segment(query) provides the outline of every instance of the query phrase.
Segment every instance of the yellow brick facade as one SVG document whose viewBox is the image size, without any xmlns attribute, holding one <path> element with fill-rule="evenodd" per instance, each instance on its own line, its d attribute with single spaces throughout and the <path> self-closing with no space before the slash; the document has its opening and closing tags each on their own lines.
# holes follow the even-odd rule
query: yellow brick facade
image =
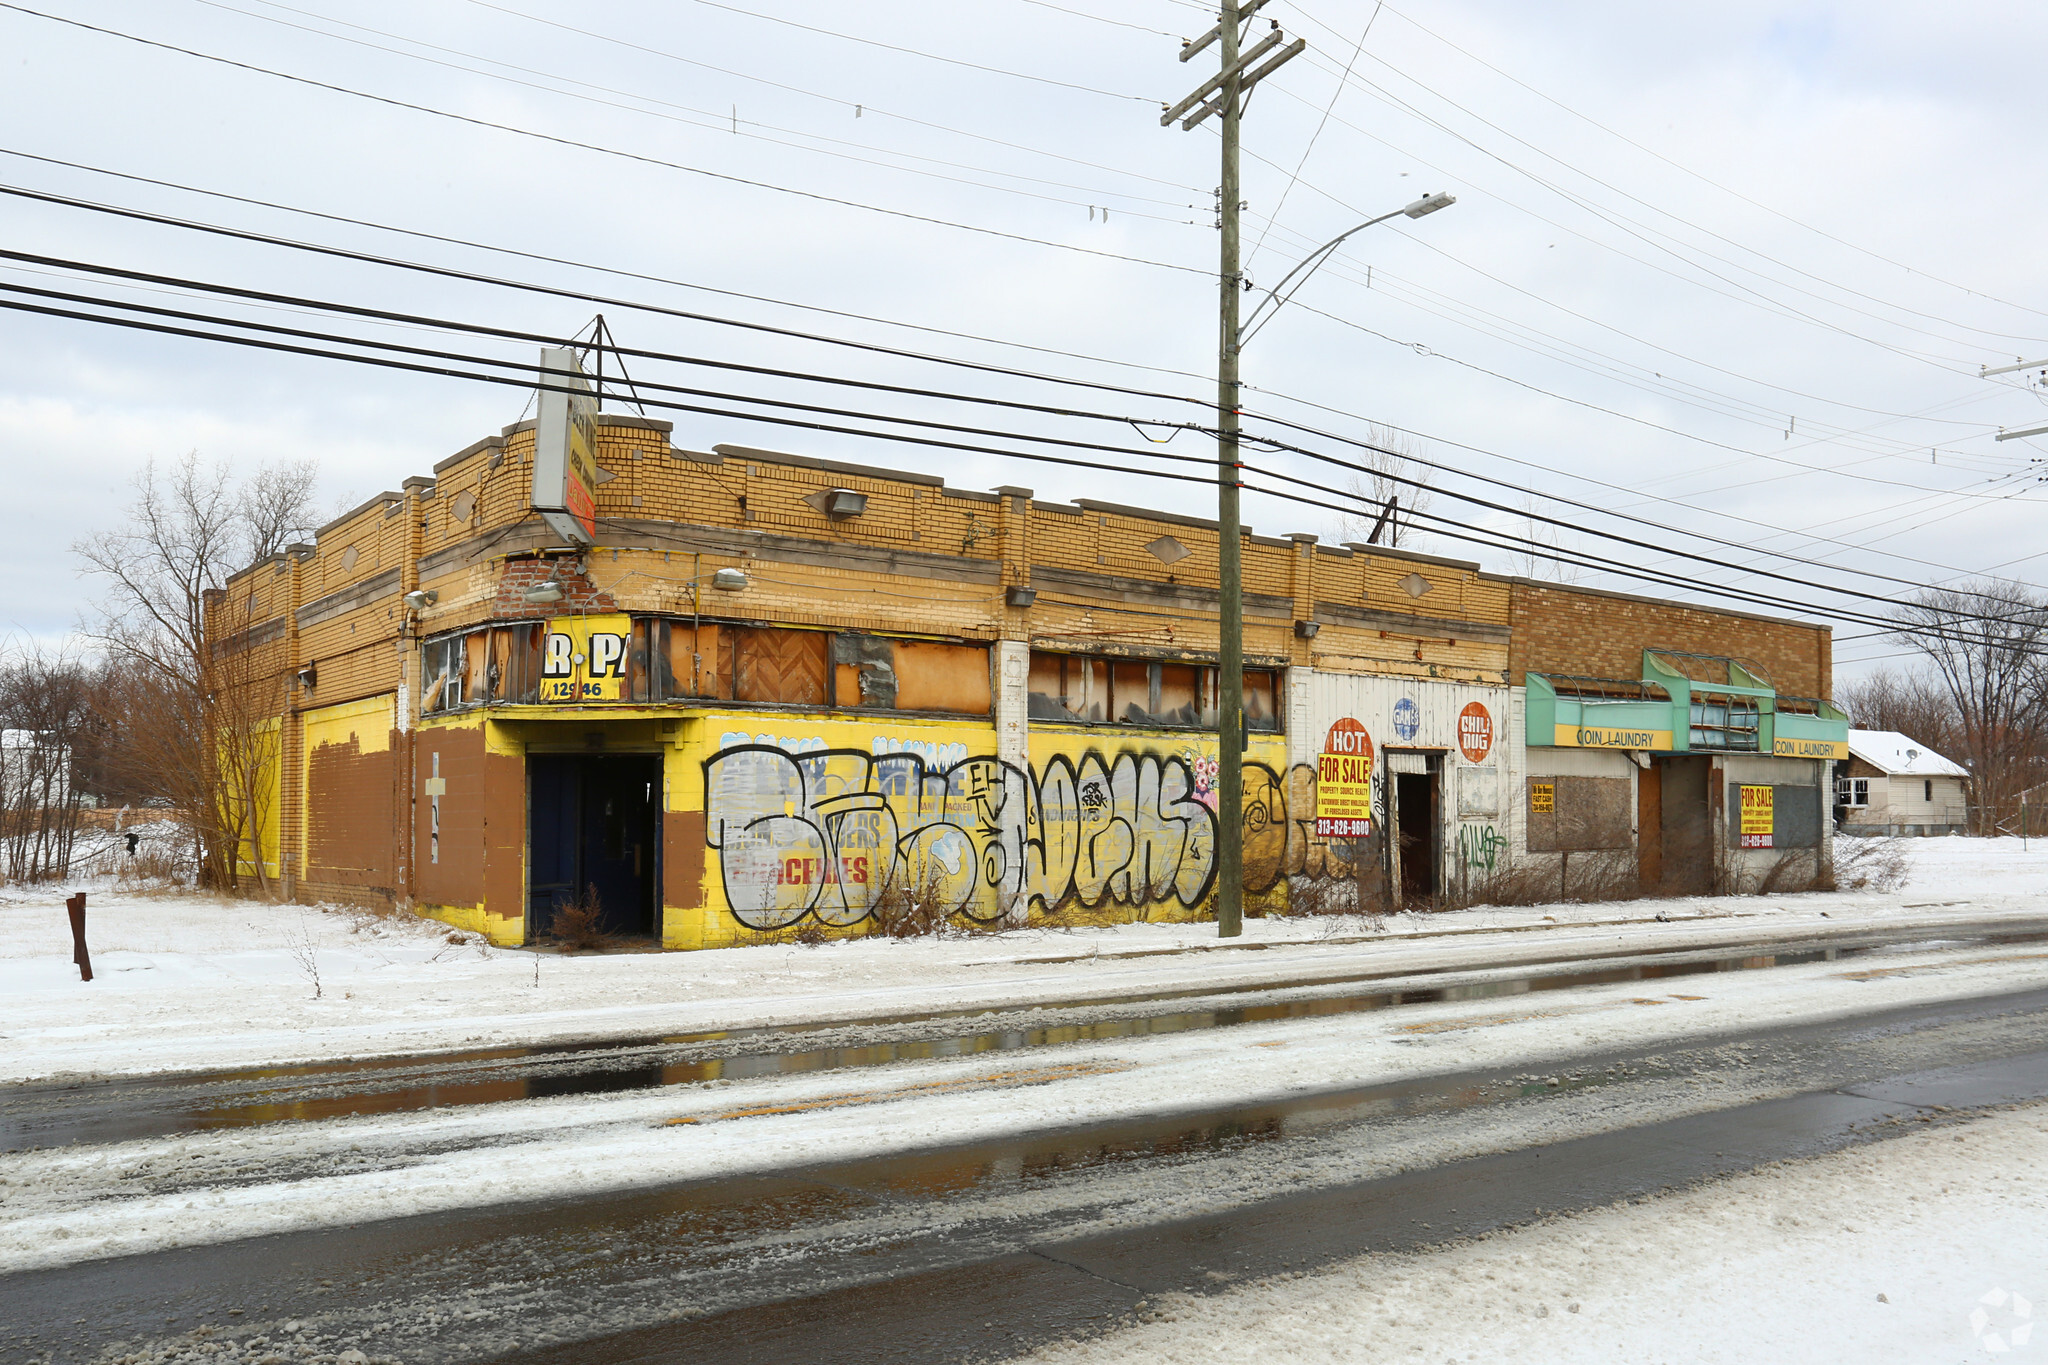
<svg viewBox="0 0 2048 1365">
<path fill-rule="evenodd" d="M 879 823 L 895 831 L 897 874 L 960 886 L 965 857 L 981 870 L 961 914 L 1068 922 L 1205 913 L 1216 732 L 1123 724 L 1062 725 L 1023 716 L 1031 651 L 1202 667 L 1218 654 L 1217 538 L 1213 523 L 1092 500 L 1040 501 L 1030 489 L 958 490 L 933 477 L 736 446 L 677 447 L 669 423 L 609 413 L 598 418 L 597 544 L 571 554 L 531 511 L 534 424 L 509 426 L 322 527 L 315 541 L 244 571 L 211 604 L 216 624 L 259 634 L 280 687 L 278 839 L 264 850 L 293 895 L 408 904 L 509 944 L 528 937 L 534 884 L 532 774 L 589 753 L 642 763 L 660 778 L 659 829 L 639 876 L 658 880 L 655 931 L 672 948 L 755 941 L 812 919 L 836 933 L 865 931 L 839 867 L 844 843 Z M 1516 620 L 1561 621 L 1577 590 L 1492 576 L 1471 563 L 1372 547 L 1246 533 L 1243 543 L 1246 665 L 1280 671 L 1282 731 L 1252 738 L 1248 788 L 1265 824 L 1246 835 L 1255 906 L 1286 895 L 1287 879 L 1335 866 L 1313 835 L 1313 763 L 1326 723 L 1307 702 L 1306 679 L 1329 674 L 1390 680 L 1422 698 L 1510 686 Z M 949 641 L 987 649 L 995 704 L 986 715 L 921 716 L 693 699 L 546 707 L 493 699 L 448 715 L 423 711 L 428 646 L 470 629 L 546 617 L 520 595 L 539 567 L 569 573 L 587 609 L 701 629 L 701 622 Z M 859 516 L 831 518 L 815 503 L 833 489 L 865 495 Z M 1743 618 L 1693 610 L 1729 638 L 1747 638 Z M 744 591 L 708 590 L 718 569 L 742 570 Z M 744 801 L 717 776 L 745 768 L 754 787 Z M 1812 627 L 1772 626 L 1772 643 L 1813 639 Z M 741 734 L 790 740 L 788 753 L 736 739 Z M 792 857 L 814 882 L 790 882 Z"/>
</svg>

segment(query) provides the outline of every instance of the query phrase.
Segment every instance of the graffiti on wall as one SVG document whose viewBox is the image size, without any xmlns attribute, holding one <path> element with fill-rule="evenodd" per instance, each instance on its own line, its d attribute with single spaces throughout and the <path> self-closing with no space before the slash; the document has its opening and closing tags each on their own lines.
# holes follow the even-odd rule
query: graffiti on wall
<svg viewBox="0 0 2048 1365">
<path fill-rule="evenodd" d="M 1468 871 L 1481 871 L 1490 874 L 1496 870 L 1506 851 L 1508 840 L 1494 825 L 1464 823 L 1459 826 L 1457 847 L 1460 865 Z"/>
<path fill-rule="evenodd" d="M 1215 875 L 1214 759 L 1190 748 L 1166 753 L 1139 748 L 1052 755 L 1034 772 L 960 746 L 875 739 L 871 750 L 824 747 L 823 742 L 733 733 L 704 765 L 707 843 L 718 851 L 726 902 L 739 922 L 758 931 L 787 927 L 810 915 L 831 926 L 857 925 L 892 887 L 937 895 L 949 912 L 988 921 L 1022 909 L 1160 903 L 1192 907 L 1209 895 Z M 1248 886 L 1263 891 L 1288 874 L 1322 872 L 1320 844 L 1312 842 L 1314 773 L 1304 766 L 1285 775 L 1249 761 L 1245 766 L 1244 834 Z"/>
</svg>

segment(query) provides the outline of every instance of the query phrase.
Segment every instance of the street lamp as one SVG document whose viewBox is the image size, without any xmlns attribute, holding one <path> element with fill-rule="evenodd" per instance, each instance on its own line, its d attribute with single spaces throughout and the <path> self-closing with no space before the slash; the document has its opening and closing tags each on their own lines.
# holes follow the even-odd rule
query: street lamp
<svg viewBox="0 0 2048 1365">
<path fill-rule="evenodd" d="M 1327 260 L 1344 241 L 1365 229 L 1399 216 L 1417 219 L 1454 204 L 1457 198 L 1449 193 L 1439 192 L 1424 197 L 1402 208 L 1373 218 L 1346 231 L 1309 254 L 1272 288 L 1240 327 L 1238 342 L 1240 348 L 1277 313 L 1317 268 Z M 1288 286 L 1298 275 L 1300 279 L 1290 291 Z"/>
<path fill-rule="evenodd" d="M 1234 937 L 1242 932 L 1242 760 L 1248 741 L 1242 702 L 1243 608 L 1239 502 L 1242 468 L 1239 458 L 1240 400 L 1239 357 L 1244 344 L 1345 240 L 1366 228 L 1400 215 L 1418 219 L 1456 202 L 1451 194 L 1439 192 L 1356 226 L 1311 253 L 1281 280 L 1243 323 L 1238 316 L 1242 279 L 1238 258 L 1238 189 L 1236 153 L 1239 90 L 1227 87 L 1224 105 L 1225 160 L 1218 391 L 1218 484 L 1219 590 L 1217 830 L 1217 912 L 1219 937 Z M 1233 36 L 1240 9 L 1234 0 L 1224 0 L 1225 69 L 1237 58 Z"/>
</svg>

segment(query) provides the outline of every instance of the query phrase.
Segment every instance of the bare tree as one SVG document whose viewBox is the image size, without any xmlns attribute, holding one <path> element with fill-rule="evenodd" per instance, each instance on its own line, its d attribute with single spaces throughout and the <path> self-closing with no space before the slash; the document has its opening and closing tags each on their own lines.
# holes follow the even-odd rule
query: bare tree
<svg viewBox="0 0 2048 1365">
<path fill-rule="evenodd" d="M 2048 728 L 2048 664 L 2042 656 L 2048 644 L 2048 599 L 2025 585 L 2005 580 L 1987 580 L 1958 588 L 1927 588 L 1903 612 L 1903 637 L 1928 658 L 1954 706 L 1960 735 L 1960 759 L 1970 771 L 1976 834 L 1991 834 L 2017 804 L 2018 793 L 2041 779 Z"/>
<path fill-rule="evenodd" d="M 1525 495 L 1522 502 L 1523 508 L 1522 525 L 1505 533 L 1524 542 L 1523 547 L 1509 551 L 1510 571 L 1522 577 L 1574 584 L 1582 582 L 1586 573 L 1583 565 L 1566 557 L 1568 550 L 1562 528 L 1538 519 L 1535 498 Z"/>
<path fill-rule="evenodd" d="M 1411 549 L 1418 548 L 1423 534 L 1415 523 L 1432 504 L 1431 468 L 1416 461 L 1422 451 L 1416 438 L 1399 430 L 1372 425 L 1367 438 L 1370 447 L 1359 454 L 1356 461 L 1366 468 L 1351 475 L 1346 486 L 1351 496 L 1365 504 L 1366 510 L 1344 517 L 1343 534 L 1364 542 Z"/>
<path fill-rule="evenodd" d="M 182 812 L 192 828 L 195 855 L 208 883 L 233 889 L 244 861 L 259 884 L 269 890 L 262 851 L 275 809 L 277 727 L 283 696 L 281 631 L 258 628 L 254 593 L 226 594 L 229 577 L 310 535 L 315 467 L 309 460 L 264 467 L 246 480 L 192 452 L 166 469 L 151 463 L 135 479 L 136 495 L 120 525 L 82 540 L 73 550 L 107 587 L 87 632 L 106 654 L 107 672 L 100 701 L 110 729 L 104 763 L 132 788 Z"/>
<path fill-rule="evenodd" d="M 74 770 L 75 754 L 89 727 L 93 689 L 90 670 L 70 651 L 31 644 L 11 647 L 0 664 L 0 874 L 10 880 L 36 882 L 67 877 L 80 821 L 82 795 Z"/>
<path fill-rule="evenodd" d="M 1910 736 L 1936 752 L 1946 755 L 1965 753 L 1962 724 L 1954 702 L 1943 682 L 1915 673 L 1899 673 L 1884 668 L 1861 680 L 1838 688 L 1834 699 L 1858 728 L 1899 732 Z"/>
</svg>

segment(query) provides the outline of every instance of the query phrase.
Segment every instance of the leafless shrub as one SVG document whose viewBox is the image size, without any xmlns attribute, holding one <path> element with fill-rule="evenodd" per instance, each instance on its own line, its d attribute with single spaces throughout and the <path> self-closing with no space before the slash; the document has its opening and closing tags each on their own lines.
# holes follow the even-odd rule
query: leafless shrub
<svg viewBox="0 0 2048 1365">
<path fill-rule="evenodd" d="M 1536 861 L 1503 860 L 1483 877 L 1471 880 L 1463 888 L 1440 895 L 1429 908 L 1439 910 L 1467 909 L 1480 906 L 1521 907 L 1563 903 L 1598 903 L 1636 900 L 1645 896 L 1633 850 L 1582 850 Z"/>
<path fill-rule="evenodd" d="M 595 950 L 612 946 L 617 940 L 603 925 L 603 909 L 600 897 L 594 885 L 588 885 L 582 896 L 557 903 L 550 924 L 550 936 L 570 951 Z"/>
<path fill-rule="evenodd" d="M 293 905 L 285 921 L 283 931 L 286 949 L 301 975 L 312 986 L 314 999 L 321 999 L 322 993 L 314 915 L 318 913 L 303 905 Z"/>
<path fill-rule="evenodd" d="M 1355 926 L 1363 931 L 1379 932 L 1385 930 L 1387 906 L 1384 891 L 1369 874 L 1365 876 L 1319 877 L 1300 876 L 1290 880 L 1283 913 L 1287 918 L 1320 921 L 1324 936 L 1334 936 Z"/>
<path fill-rule="evenodd" d="M 1899 890 L 1907 880 L 1910 868 L 1903 841 L 1894 837 L 1868 838 L 1837 836 L 1833 842 L 1833 858 L 1823 869 L 1823 878 L 1817 878 L 1816 890 L 1869 891 L 1887 893 Z"/>
<path fill-rule="evenodd" d="M 190 884 L 190 863 L 173 850 L 160 847 L 142 847 L 132 856 L 124 857 L 117 865 L 115 876 L 117 886 L 129 891 L 182 890 Z"/>
<path fill-rule="evenodd" d="M 870 922 L 877 932 L 896 939 L 943 936 L 949 928 L 950 899 L 941 875 L 935 867 L 925 867 L 922 876 L 893 877 L 870 907 Z"/>
</svg>

